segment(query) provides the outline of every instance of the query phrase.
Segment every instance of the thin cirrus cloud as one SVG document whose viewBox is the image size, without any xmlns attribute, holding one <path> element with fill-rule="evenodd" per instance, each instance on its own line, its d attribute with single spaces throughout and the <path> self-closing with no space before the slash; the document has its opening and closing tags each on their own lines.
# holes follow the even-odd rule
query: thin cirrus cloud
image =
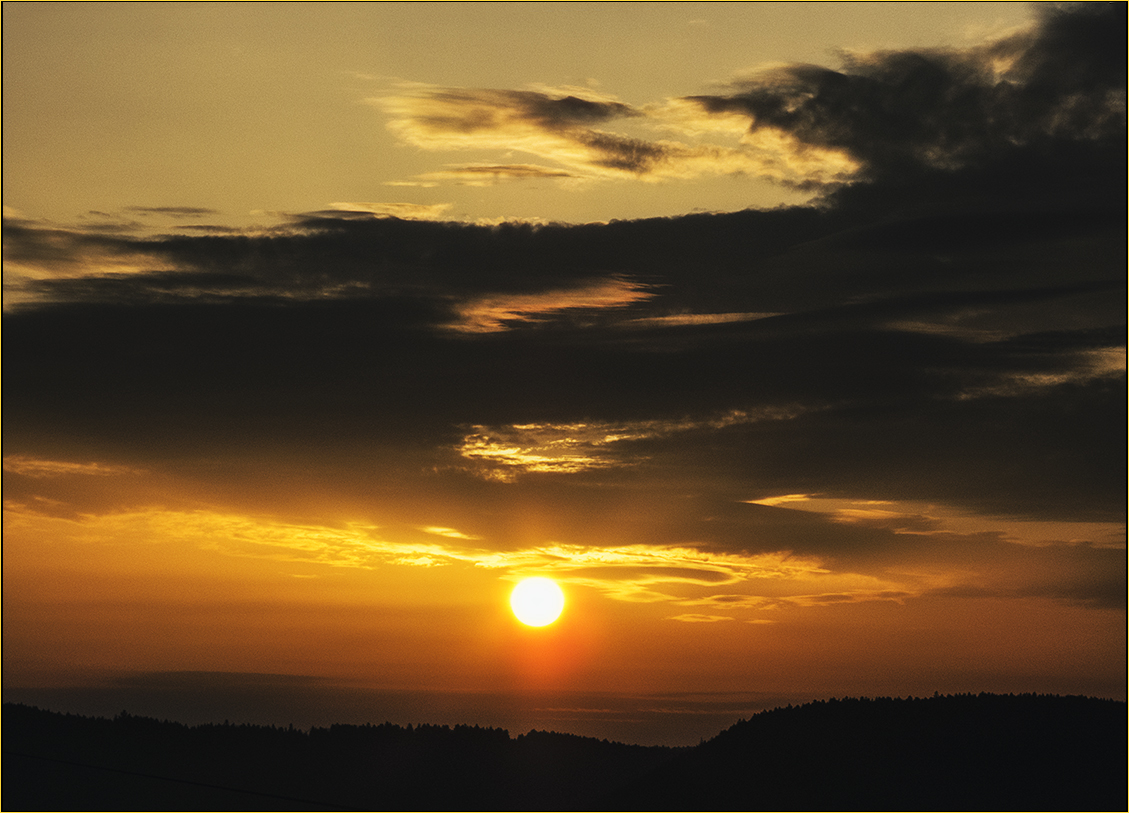
<svg viewBox="0 0 1129 813">
<path fill-rule="evenodd" d="M 442 182 L 452 182 L 466 186 L 491 186 L 500 181 L 516 179 L 524 180 L 535 179 L 566 179 L 579 177 L 576 173 L 562 169 L 557 169 L 531 164 L 477 164 L 451 165 L 446 169 L 419 174 L 414 181 L 391 181 L 386 185 L 395 186 L 435 186 Z"/>
<path fill-rule="evenodd" d="M 722 616 L 692 613 L 685 613 L 668 617 L 672 620 L 688 623 L 713 623 L 731 621 L 734 619 L 730 616 Z"/>
<path fill-rule="evenodd" d="M 583 88 L 549 91 L 427 87 L 414 85 L 372 101 L 391 118 L 387 126 L 405 143 L 432 151 L 472 150 L 519 151 L 553 162 L 556 166 L 523 163 L 450 165 L 445 169 L 421 174 L 413 180 L 398 180 L 395 185 L 431 185 L 444 181 L 483 186 L 500 180 L 555 179 L 571 180 L 620 179 L 658 180 L 709 175 L 746 173 L 794 183 L 827 183 L 847 179 L 856 166 L 840 151 L 803 145 L 784 134 L 745 134 L 746 123 L 731 115 L 709 116 L 676 100 L 641 110 Z M 687 142 L 654 136 L 640 137 L 606 129 L 618 120 L 689 137 Z M 729 135 L 730 144 L 701 141 L 702 134 Z"/>
<path fill-rule="evenodd" d="M 122 474 L 140 474 L 139 470 L 123 466 L 94 462 L 83 463 L 66 461 L 47 460 L 21 455 L 8 455 L 3 458 L 3 470 L 32 478 L 48 478 L 78 475 L 83 476 L 99 476 L 104 477 Z"/>
<path fill-rule="evenodd" d="M 220 214 L 217 210 L 204 207 L 178 206 L 162 206 L 158 207 L 148 206 L 129 206 L 126 211 L 144 216 L 156 215 L 177 218 L 198 218 L 206 216 Z"/>
<path fill-rule="evenodd" d="M 402 202 L 336 202 L 330 204 L 326 215 L 331 216 L 341 216 L 341 213 L 354 213 L 362 215 L 388 216 L 424 220 L 441 220 L 450 208 L 450 204 L 422 204 Z"/>
<path fill-rule="evenodd" d="M 375 99 L 374 103 L 391 116 L 388 127 L 407 143 L 427 149 L 515 149 L 552 158 L 566 165 L 595 169 L 598 165 L 609 171 L 641 172 L 662 157 L 661 148 L 596 130 L 591 126 L 619 118 L 639 116 L 633 108 L 617 101 L 588 99 L 570 95 L 556 97 L 547 93 L 531 91 L 445 88 L 408 86 L 399 93 Z M 528 177 L 529 167 L 515 167 L 516 177 Z"/>
</svg>

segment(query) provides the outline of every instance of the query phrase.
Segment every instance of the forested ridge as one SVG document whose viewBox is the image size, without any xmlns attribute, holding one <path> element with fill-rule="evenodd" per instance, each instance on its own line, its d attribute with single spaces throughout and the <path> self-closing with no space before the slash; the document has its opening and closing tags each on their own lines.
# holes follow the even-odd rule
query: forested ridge
<svg viewBox="0 0 1129 813">
<path fill-rule="evenodd" d="M 4 704 L 2 805 L 5 810 L 94 809 L 199 809 L 292 810 L 315 809 L 830 809 L 854 806 L 870 809 L 1123 809 L 1126 803 L 1126 703 L 1075 696 L 967 694 L 912 698 L 845 698 L 774 709 L 756 714 L 692 748 L 645 747 L 538 730 L 512 737 L 505 729 L 467 726 L 336 725 L 306 729 L 225 723 L 192 726 L 122 713 L 111 719 L 57 713 L 23 705 Z"/>
</svg>

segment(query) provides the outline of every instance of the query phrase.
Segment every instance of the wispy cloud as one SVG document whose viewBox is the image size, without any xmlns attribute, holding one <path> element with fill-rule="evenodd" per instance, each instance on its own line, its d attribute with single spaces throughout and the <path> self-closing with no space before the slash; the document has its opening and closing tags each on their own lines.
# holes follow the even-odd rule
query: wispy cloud
<svg viewBox="0 0 1129 813">
<path fill-rule="evenodd" d="M 571 94 L 561 96 L 529 90 L 508 90 L 445 88 L 418 85 L 405 87 L 372 102 L 391 116 L 388 127 L 406 142 L 421 148 L 435 150 L 485 149 L 494 150 L 515 150 L 548 157 L 565 165 L 583 168 L 590 173 L 601 167 L 606 171 L 639 171 L 660 157 L 662 148 L 592 129 L 594 125 L 641 114 L 629 106 L 615 100 L 586 98 Z"/>
<path fill-rule="evenodd" d="M 130 206 L 125 210 L 142 216 L 159 215 L 174 218 L 197 218 L 209 215 L 219 214 L 218 210 L 203 207 L 181 206 Z"/>
<path fill-rule="evenodd" d="M 24 455 L 15 454 L 3 457 L 3 470 L 32 478 L 48 478 L 70 476 L 96 476 L 100 477 L 143 474 L 142 470 L 126 466 L 94 462 L 83 463 L 42 459 Z"/>
<path fill-rule="evenodd" d="M 767 421 L 786 420 L 799 415 L 799 410 L 792 408 L 770 408 L 761 410 L 736 410 L 701 419 L 633 421 L 617 423 L 603 422 L 563 424 L 527 424 L 491 427 L 478 425 L 462 438 L 457 452 L 464 458 L 479 465 L 474 472 L 488 479 L 510 481 L 521 473 L 573 473 L 594 469 L 629 466 L 643 462 L 646 457 L 630 450 L 631 442 L 662 438 L 677 434 Z"/>
<path fill-rule="evenodd" d="M 852 561 L 840 551 L 821 556 L 789 550 L 759 552 L 715 550 L 708 544 L 599 543 L 594 540 L 509 546 L 468 529 L 440 526 L 298 523 L 215 510 L 138 509 L 64 517 L 47 515 L 11 502 L 5 506 L 5 527 L 15 541 L 29 538 L 119 548 L 138 545 L 176 548 L 186 546 L 218 555 L 319 567 L 371 570 L 387 567 L 474 567 L 496 572 L 501 579 L 516 580 L 530 573 L 548 574 L 567 585 L 592 589 L 613 600 L 684 607 L 688 611 L 670 616 L 675 621 L 707 623 L 725 619 L 768 620 L 789 609 L 866 602 L 906 602 L 923 595 L 956 595 L 962 591 L 1007 598 L 1039 596 L 1085 606 L 1123 606 L 1124 574 L 1111 567 L 1125 551 L 1080 543 L 1027 546 L 1005 541 L 1000 535 L 954 533 L 941 519 L 926 526 L 897 520 L 898 507 L 876 513 L 874 525 L 865 516 L 847 515 L 847 523 L 870 535 L 871 545 L 885 547 L 881 557 Z M 891 528 L 916 540 L 892 550 L 882 537 Z M 844 521 L 843 509 L 821 516 L 828 527 Z M 808 523 L 809 534 L 820 526 Z M 746 532 L 759 533 L 755 523 Z"/>
<path fill-rule="evenodd" d="M 773 507 L 783 505 L 790 503 L 801 503 L 805 502 L 809 499 L 810 495 L 802 494 L 791 494 L 763 498 L 749 501 L 752 504 L 763 505 Z"/>
<path fill-rule="evenodd" d="M 388 182 L 391 186 L 435 186 L 439 182 L 451 182 L 465 186 L 489 186 L 507 180 L 554 179 L 579 178 L 576 172 L 533 164 L 512 164 L 449 164 L 445 169 L 424 173 L 416 176 L 417 180 L 404 180 Z"/>
<path fill-rule="evenodd" d="M 330 211 L 334 213 L 356 213 L 398 217 L 425 220 L 441 220 L 452 206 L 446 203 L 434 204 L 422 204 L 402 202 L 336 202 L 329 205 Z"/>
<path fill-rule="evenodd" d="M 415 84 L 372 101 L 390 116 L 388 127 L 407 143 L 428 150 L 520 151 L 553 162 L 559 166 L 487 163 L 456 165 L 395 183 L 423 185 L 446 182 L 480 185 L 506 180 L 555 178 L 567 180 L 626 179 L 655 180 L 746 173 L 797 183 L 830 183 L 847 179 L 856 165 L 840 151 L 806 145 L 784 133 L 749 135 L 746 122 L 735 116 L 707 116 L 689 104 L 674 101 L 639 109 L 605 96 L 592 96 L 591 89 L 548 92 L 543 91 L 429 87 Z M 650 128 L 654 133 L 637 135 L 603 129 L 619 120 Z M 730 143 L 701 141 L 706 136 L 726 135 Z M 664 134 L 688 137 L 683 141 L 660 136 Z"/>
<path fill-rule="evenodd" d="M 781 315 L 776 313 L 685 313 L 646 317 L 632 320 L 632 324 L 642 326 L 656 326 L 709 325 L 751 321 Z"/>
<path fill-rule="evenodd" d="M 454 327 L 458 330 L 473 333 L 493 332 L 500 331 L 517 322 L 534 322 L 565 311 L 596 310 L 624 307 L 653 297 L 655 293 L 644 284 L 620 277 L 603 280 L 597 280 L 571 288 L 524 294 L 489 295 L 475 298 L 456 307 L 460 318 Z"/>
<path fill-rule="evenodd" d="M 669 617 L 672 620 L 690 623 L 713 623 L 730 621 L 735 620 L 730 616 L 721 616 L 701 614 L 688 613 Z"/>
</svg>

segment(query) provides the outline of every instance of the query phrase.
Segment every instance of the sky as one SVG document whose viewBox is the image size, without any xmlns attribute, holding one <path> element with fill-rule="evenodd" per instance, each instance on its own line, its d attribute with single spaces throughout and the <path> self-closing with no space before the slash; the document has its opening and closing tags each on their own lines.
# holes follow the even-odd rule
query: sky
<svg viewBox="0 0 1129 813">
<path fill-rule="evenodd" d="M 764 707 L 821 698 L 993 691 L 1126 696 L 1125 364 L 1125 4 L 966 3 L 3 4 L 4 390 L 3 697 L 67 711 L 308 725 L 371 720 L 536 727 L 642 743 L 691 744 Z M 508 593 L 525 576 L 550 576 L 565 590 L 565 613 L 547 628 L 523 627 L 509 611 Z"/>
</svg>

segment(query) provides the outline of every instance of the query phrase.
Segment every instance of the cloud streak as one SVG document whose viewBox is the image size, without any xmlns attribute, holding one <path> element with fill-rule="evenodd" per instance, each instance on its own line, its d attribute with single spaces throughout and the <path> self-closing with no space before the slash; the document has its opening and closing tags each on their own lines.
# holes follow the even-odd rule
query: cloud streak
<svg viewBox="0 0 1129 813">
<path fill-rule="evenodd" d="M 427 150 L 519 151 L 556 163 L 556 167 L 537 164 L 457 164 L 396 183 L 402 185 L 428 185 L 447 181 L 480 186 L 505 180 L 558 179 L 570 181 L 610 179 L 657 180 L 746 173 L 787 181 L 802 178 L 805 183 L 827 183 L 848 178 L 855 166 L 841 151 L 801 145 L 783 134 L 754 138 L 743 137 L 731 144 L 700 140 L 703 133 L 727 133 L 734 142 L 732 131 L 710 114 L 708 123 L 686 105 L 674 101 L 642 110 L 607 97 L 592 96 L 590 90 L 571 89 L 567 96 L 556 92 L 411 86 L 372 102 L 390 116 L 389 127 L 403 142 Z M 604 129 L 618 121 L 632 122 L 656 132 L 640 136 Z M 657 136 L 662 131 L 676 138 Z"/>
<path fill-rule="evenodd" d="M 6 530 L 16 542 L 33 537 L 53 547 L 75 545 L 124 550 L 132 545 L 186 547 L 233 557 L 294 565 L 369 570 L 391 567 L 470 567 L 496 571 L 513 581 L 531 573 L 549 574 L 565 584 L 591 588 L 614 600 L 695 608 L 693 612 L 670 616 L 677 621 L 773 620 L 774 614 L 792 608 L 866 602 L 904 602 L 924 595 L 947 596 L 1037 597 L 1082 606 L 1118 609 L 1124 605 L 1123 576 L 1117 565 L 1125 551 L 1116 542 L 1103 546 L 1077 540 L 1028 545 L 999 532 L 959 533 L 950 528 L 951 519 L 920 516 L 900 505 L 837 507 L 835 501 L 819 510 L 782 508 L 742 511 L 739 506 L 714 507 L 713 523 L 722 524 L 721 536 L 679 538 L 690 526 L 666 528 L 667 540 L 643 530 L 640 542 L 613 543 L 618 534 L 613 521 L 605 542 L 560 523 L 551 531 L 560 541 L 511 546 L 493 532 L 441 526 L 413 527 L 399 522 L 376 526 L 358 522 L 330 525 L 290 522 L 211 509 L 134 508 L 106 513 L 71 515 L 59 505 L 18 503 L 19 488 L 5 506 Z M 24 460 L 6 471 L 37 479 L 46 468 L 55 476 L 66 474 L 117 476 L 137 473 L 103 465 Z M 1075 528 L 1091 535 L 1095 528 Z M 849 553 L 853 544 L 861 555 Z"/>
</svg>

